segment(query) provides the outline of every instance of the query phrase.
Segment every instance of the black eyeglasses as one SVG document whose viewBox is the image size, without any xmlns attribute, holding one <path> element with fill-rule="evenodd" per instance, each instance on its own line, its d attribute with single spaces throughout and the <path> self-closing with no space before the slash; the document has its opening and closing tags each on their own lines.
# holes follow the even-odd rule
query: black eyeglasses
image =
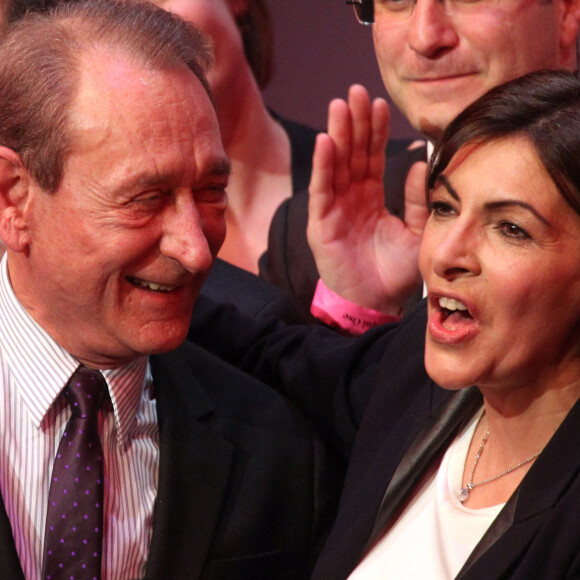
<svg viewBox="0 0 580 580">
<path fill-rule="evenodd" d="M 371 25 L 374 21 L 374 4 L 373 0 L 346 0 L 346 3 L 352 5 L 357 19 L 359 23 L 366 25 Z"/>
</svg>

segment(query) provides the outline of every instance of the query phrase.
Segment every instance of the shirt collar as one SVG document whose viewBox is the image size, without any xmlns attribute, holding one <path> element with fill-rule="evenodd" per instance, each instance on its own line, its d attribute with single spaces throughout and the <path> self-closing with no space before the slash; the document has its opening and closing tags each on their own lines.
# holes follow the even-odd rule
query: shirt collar
<svg viewBox="0 0 580 580">
<path fill-rule="evenodd" d="M 56 343 L 48 333 L 34 321 L 15 295 L 9 279 L 6 254 L 0 262 L 0 326 L 3 330 L 0 336 L 0 347 L 10 370 L 16 390 L 19 394 L 35 426 L 39 429 L 44 418 L 52 407 L 70 378 L 80 364 L 76 359 Z M 115 416 L 118 444 L 123 447 L 127 446 L 135 424 L 140 401 L 147 385 L 147 395 L 151 395 L 151 377 L 147 356 L 143 356 L 122 367 L 102 371 L 108 385 Z"/>
<path fill-rule="evenodd" d="M 107 382 L 114 411 L 117 429 L 117 443 L 122 449 L 126 450 L 132 438 L 132 434 L 136 425 L 140 405 L 143 397 L 152 398 L 152 379 L 147 356 L 142 356 L 128 364 L 114 369 L 103 370 L 102 373 Z"/>
<path fill-rule="evenodd" d="M 428 140 L 427 143 L 427 159 L 431 159 L 434 149 L 434 144 L 432 141 Z"/>
</svg>

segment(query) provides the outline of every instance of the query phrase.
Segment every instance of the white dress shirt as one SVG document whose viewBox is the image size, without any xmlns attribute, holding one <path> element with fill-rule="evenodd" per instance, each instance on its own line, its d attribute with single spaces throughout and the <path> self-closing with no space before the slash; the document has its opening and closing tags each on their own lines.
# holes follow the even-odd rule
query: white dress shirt
<svg viewBox="0 0 580 580">
<path fill-rule="evenodd" d="M 5 255 L 0 263 L 0 489 L 25 577 L 29 580 L 40 580 L 47 504 L 53 459 L 70 414 L 69 408 L 60 393 L 80 363 L 65 351 L 33 320 L 17 299 L 10 286 Z M 159 436 L 155 401 L 152 397 L 152 383 L 147 357 L 142 357 L 120 368 L 101 371 L 108 384 L 110 399 L 104 405 L 99 418 L 99 430 L 103 446 L 105 477 L 104 504 L 103 579 L 128 580 L 143 577 L 152 533 L 153 508 L 158 486 Z"/>
<path fill-rule="evenodd" d="M 471 553 L 501 510 L 504 504 L 478 509 L 467 508 L 457 499 L 462 485 L 464 467 L 470 443 L 477 424 L 481 416 L 480 411 L 447 450 L 440 465 L 405 509 L 394 525 L 369 553 L 349 576 L 349 580 L 388 580 L 424 578 L 431 580 L 450 580 L 456 577 Z"/>
</svg>

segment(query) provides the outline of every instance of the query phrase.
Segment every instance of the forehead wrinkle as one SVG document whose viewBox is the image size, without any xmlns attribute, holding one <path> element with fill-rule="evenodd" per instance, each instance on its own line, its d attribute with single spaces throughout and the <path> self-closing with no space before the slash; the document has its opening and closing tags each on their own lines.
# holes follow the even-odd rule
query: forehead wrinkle
<svg viewBox="0 0 580 580">
<path fill-rule="evenodd" d="M 94 180 L 118 200 L 128 198 L 140 188 L 172 189 L 178 186 L 202 187 L 202 179 L 207 179 L 209 175 L 230 175 L 230 165 L 223 151 L 214 107 L 202 84 L 189 69 L 154 70 L 134 65 L 123 58 L 103 61 L 102 55 L 93 55 L 88 68 L 85 60 L 77 93 L 72 107 L 71 126 L 75 134 L 70 153 L 82 155 L 85 160 L 91 159 L 95 169 L 86 177 Z"/>
<path fill-rule="evenodd" d="M 207 140 L 210 144 L 220 139 L 216 120 L 209 119 L 203 121 L 195 112 L 198 107 L 214 112 L 209 96 L 206 103 L 204 90 L 196 91 L 194 86 L 183 82 L 182 71 L 153 71 L 138 69 L 135 75 L 135 67 L 128 67 L 126 79 L 120 72 L 116 67 L 114 72 L 97 72 L 87 71 L 83 78 L 71 117 L 71 125 L 77 137 L 75 145 L 82 140 L 83 149 L 97 149 L 105 147 L 111 150 L 111 158 L 115 156 L 115 143 L 123 144 L 122 156 L 127 159 L 127 172 L 132 173 L 134 168 L 130 159 L 133 151 L 137 159 L 142 163 L 147 152 L 152 150 L 151 164 L 155 167 L 147 179 L 154 183 L 165 180 L 170 176 L 163 162 L 169 160 L 176 151 L 195 162 L 197 149 Z M 142 116 L 133 113 L 127 118 L 126 107 L 128 91 L 132 91 L 138 103 L 142 103 Z M 193 83 L 200 83 L 191 72 L 186 70 Z M 98 97 L 98 109 L 101 113 L 91 114 L 97 104 Z M 105 91 L 99 81 L 104 76 Z"/>
<path fill-rule="evenodd" d="M 121 55 L 112 64 L 109 56 L 93 54 L 91 58 L 86 56 L 81 71 L 79 88 L 73 109 L 74 118 L 83 131 L 93 130 L 98 133 L 108 128 L 109 134 L 116 132 L 126 137 L 132 133 L 137 145 L 142 147 L 145 140 L 159 139 L 174 143 L 188 140 L 187 127 L 193 119 L 189 112 L 199 96 L 193 92 L 191 85 L 182 83 L 184 73 L 195 83 L 201 84 L 192 72 L 186 67 L 182 69 L 150 69 L 144 66 L 135 65 Z M 143 111 L 142 122 L 137 125 L 125 116 L 127 100 L 133 101 Z M 91 107 L 95 107 L 103 113 L 95 115 Z M 83 107 L 83 103 L 89 103 L 88 107 Z M 174 131 L 179 125 L 179 132 Z"/>
</svg>

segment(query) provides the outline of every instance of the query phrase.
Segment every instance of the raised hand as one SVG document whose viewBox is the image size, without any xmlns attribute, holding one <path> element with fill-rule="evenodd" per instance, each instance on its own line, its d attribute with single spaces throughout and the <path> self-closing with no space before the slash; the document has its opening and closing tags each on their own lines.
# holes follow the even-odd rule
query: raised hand
<svg viewBox="0 0 580 580">
<path fill-rule="evenodd" d="M 412 167 L 407 180 L 405 195 L 405 222 L 390 214 L 384 207 L 383 176 L 390 115 L 388 105 L 384 99 L 376 99 L 372 104 L 365 88 L 354 84 L 349 91 L 348 102 L 334 99 L 329 106 L 328 134 L 319 134 L 316 144 L 310 188 L 308 239 L 322 279 L 329 288 L 354 303 L 390 314 L 399 314 L 407 298 L 421 282 L 417 262 L 420 239 L 427 216 L 424 191 L 426 163 L 417 163 Z"/>
</svg>

